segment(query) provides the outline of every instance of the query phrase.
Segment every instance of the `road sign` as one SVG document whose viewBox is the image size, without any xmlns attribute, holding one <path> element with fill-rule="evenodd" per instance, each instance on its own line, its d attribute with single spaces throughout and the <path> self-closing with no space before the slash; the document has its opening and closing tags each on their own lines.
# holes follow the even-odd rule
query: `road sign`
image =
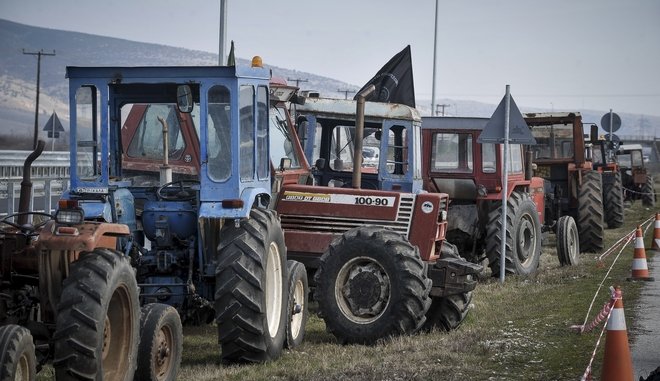
<svg viewBox="0 0 660 381">
<path fill-rule="evenodd" d="M 509 128 L 509 142 L 515 144 L 535 145 L 536 141 L 517 106 L 513 98 L 514 97 L 510 97 Z M 479 136 L 477 140 L 478 143 L 503 143 L 505 138 L 505 105 L 506 95 L 502 100 Z"/>
<path fill-rule="evenodd" d="M 53 113 L 47 122 L 43 130 L 48 132 L 48 138 L 59 138 L 60 133 L 65 131 L 55 111 Z"/>
<path fill-rule="evenodd" d="M 610 129 L 610 113 L 606 113 L 602 116 L 601 121 L 601 125 L 603 129 L 607 132 L 615 132 L 619 130 L 621 126 L 621 119 L 618 114 L 614 113 L 611 113 L 612 114 L 612 125 Z"/>
</svg>

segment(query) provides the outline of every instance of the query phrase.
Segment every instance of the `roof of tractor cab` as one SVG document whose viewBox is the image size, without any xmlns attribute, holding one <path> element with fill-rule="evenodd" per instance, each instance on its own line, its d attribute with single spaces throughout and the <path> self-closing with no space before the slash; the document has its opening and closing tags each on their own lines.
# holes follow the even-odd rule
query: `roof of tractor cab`
<svg viewBox="0 0 660 381">
<path fill-rule="evenodd" d="M 426 117 L 422 117 L 422 129 L 445 130 L 477 130 L 482 131 L 490 119 L 489 118 L 475 117 L 459 117 L 437 116 L 430 116 Z"/>
<path fill-rule="evenodd" d="M 524 113 L 523 116 L 528 124 L 531 122 L 534 124 L 561 123 L 569 124 L 578 119 L 582 120 L 581 119 L 581 114 L 578 112 L 552 112 L 548 113 Z"/>
<path fill-rule="evenodd" d="M 307 98 L 304 105 L 296 106 L 297 113 L 303 113 L 307 112 L 321 115 L 325 117 L 337 119 L 347 119 L 354 120 L 356 115 L 356 106 L 357 102 L 354 100 L 350 100 L 323 98 Z M 365 102 L 365 118 L 371 118 L 392 119 L 421 121 L 421 117 L 419 113 L 416 109 L 403 104 L 374 102 Z"/>
<path fill-rule="evenodd" d="M 643 146 L 640 144 L 621 144 L 619 147 L 618 152 L 621 153 L 628 151 L 639 150 L 643 150 Z"/>
<path fill-rule="evenodd" d="M 164 79 L 180 79 L 184 80 L 189 79 L 216 78 L 225 78 L 236 77 L 262 79 L 270 79 L 270 72 L 268 69 L 243 66 L 152 66 L 130 67 L 86 67 L 66 66 L 66 78 L 73 79 L 83 79 L 106 78 L 117 84 L 122 83 L 146 83 L 163 82 Z"/>
</svg>

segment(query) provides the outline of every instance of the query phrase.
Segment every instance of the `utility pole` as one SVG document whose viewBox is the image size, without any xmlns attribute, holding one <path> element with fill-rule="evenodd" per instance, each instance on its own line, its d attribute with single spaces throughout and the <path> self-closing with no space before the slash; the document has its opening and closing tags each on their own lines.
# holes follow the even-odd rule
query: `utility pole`
<svg viewBox="0 0 660 381">
<path fill-rule="evenodd" d="M 439 7 L 438 0 L 436 0 L 435 19 L 434 39 L 433 58 L 432 93 L 432 109 L 431 111 L 433 117 L 438 113 L 434 112 L 434 108 L 436 100 L 436 71 L 437 45 L 438 23 L 438 17 Z"/>
<path fill-rule="evenodd" d="M 449 104 L 436 104 L 436 111 L 435 113 L 437 116 L 438 112 L 438 108 L 440 108 L 442 109 L 441 114 L 441 116 L 445 116 L 445 108 L 452 106 Z"/>
<path fill-rule="evenodd" d="M 226 45 L 227 25 L 227 4 L 228 0 L 220 0 L 220 7 L 219 38 L 219 50 L 218 65 L 221 66 L 228 64 L 225 58 Z"/>
<path fill-rule="evenodd" d="M 351 93 L 355 93 L 355 91 L 353 90 L 347 89 L 343 90 L 339 89 L 341 90 L 337 90 L 337 92 L 342 93 L 346 94 L 345 95 L 345 99 L 348 99 L 348 94 Z"/>
<path fill-rule="evenodd" d="M 308 79 L 294 78 L 287 78 L 287 81 L 295 81 L 296 83 L 296 87 L 299 87 L 299 84 L 302 82 L 308 82 Z"/>
<path fill-rule="evenodd" d="M 33 149 L 36 149 L 37 145 L 38 137 L 38 126 L 39 106 L 40 84 L 40 64 L 42 56 L 55 56 L 55 50 L 51 53 L 44 53 L 42 48 L 39 52 L 27 52 L 23 48 L 23 54 L 28 55 L 33 55 L 37 56 L 38 61 L 37 70 L 36 98 L 35 118 L 34 129 L 34 134 Z"/>
</svg>

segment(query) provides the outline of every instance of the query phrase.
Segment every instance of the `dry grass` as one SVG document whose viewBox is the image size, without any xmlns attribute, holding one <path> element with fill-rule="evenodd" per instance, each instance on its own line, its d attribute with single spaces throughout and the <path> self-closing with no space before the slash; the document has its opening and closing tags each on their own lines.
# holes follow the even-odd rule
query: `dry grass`
<svg viewBox="0 0 660 381">
<path fill-rule="evenodd" d="M 435 332 L 385 340 L 375 346 L 339 345 L 326 333 L 323 321 L 313 315 L 307 328 L 305 343 L 295 351 L 288 351 L 278 360 L 267 364 L 246 366 L 223 366 L 218 363 L 218 346 L 214 326 L 190 328 L 185 329 L 184 356 L 179 380 L 345 380 L 424 380 L 431 379 L 454 380 L 578 380 L 587 365 L 597 338 L 597 332 L 580 335 L 569 331 L 572 324 L 582 324 L 594 294 L 617 252 L 604 261 L 605 268 L 599 265 L 592 254 L 583 254 L 579 266 L 560 267 L 553 245 L 544 247 L 539 273 L 535 277 L 524 279 L 510 276 L 502 286 L 495 278 L 483 281 L 475 291 L 472 309 L 467 319 L 459 329 L 450 333 Z M 607 286 L 622 284 L 630 337 L 635 338 L 634 314 L 640 312 L 635 307 L 641 285 L 624 280 L 630 273 L 633 246 L 628 246 L 610 274 L 595 303 L 590 319 L 597 313 L 608 298 Z M 625 227 L 606 231 L 606 247 L 654 213 L 637 202 L 627 210 Z M 602 352 L 596 356 L 595 375 L 599 374 Z"/>
</svg>

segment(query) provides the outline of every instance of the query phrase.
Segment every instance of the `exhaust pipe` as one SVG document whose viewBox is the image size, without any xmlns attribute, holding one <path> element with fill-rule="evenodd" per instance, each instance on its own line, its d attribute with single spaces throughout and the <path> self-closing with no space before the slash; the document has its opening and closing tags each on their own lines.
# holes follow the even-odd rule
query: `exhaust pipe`
<svg viewBox="0 0 660 381">
<path fill-rule="evenodd" d="M 362 155 L 364 132 L 364 118 L 365 98 L 375 91 L 375 86 L 372 84 L 363 91 L 357 94 L 356 119 L 356 134 L 354 148 L 353 167 L 353 173 L 352 182 L 353 188 L 358 189 L 361 187 L 361 177 Z"/>
<path fill-rule="evenodd" d="M 29 212 L 32 189 L 31 174 L 31 164 L 40 156 L 44 149 L 46 143 L 42 140 L 38 140 L 36 149 L 25 159 L 23 170 L 23 179 L 21 183 L 21 188 L 19 202 L 19 213 Z M 19 215 L 17 222 L 19 225 L 23 225 L 27 224 L 28 215 Z"/>
</svg>

